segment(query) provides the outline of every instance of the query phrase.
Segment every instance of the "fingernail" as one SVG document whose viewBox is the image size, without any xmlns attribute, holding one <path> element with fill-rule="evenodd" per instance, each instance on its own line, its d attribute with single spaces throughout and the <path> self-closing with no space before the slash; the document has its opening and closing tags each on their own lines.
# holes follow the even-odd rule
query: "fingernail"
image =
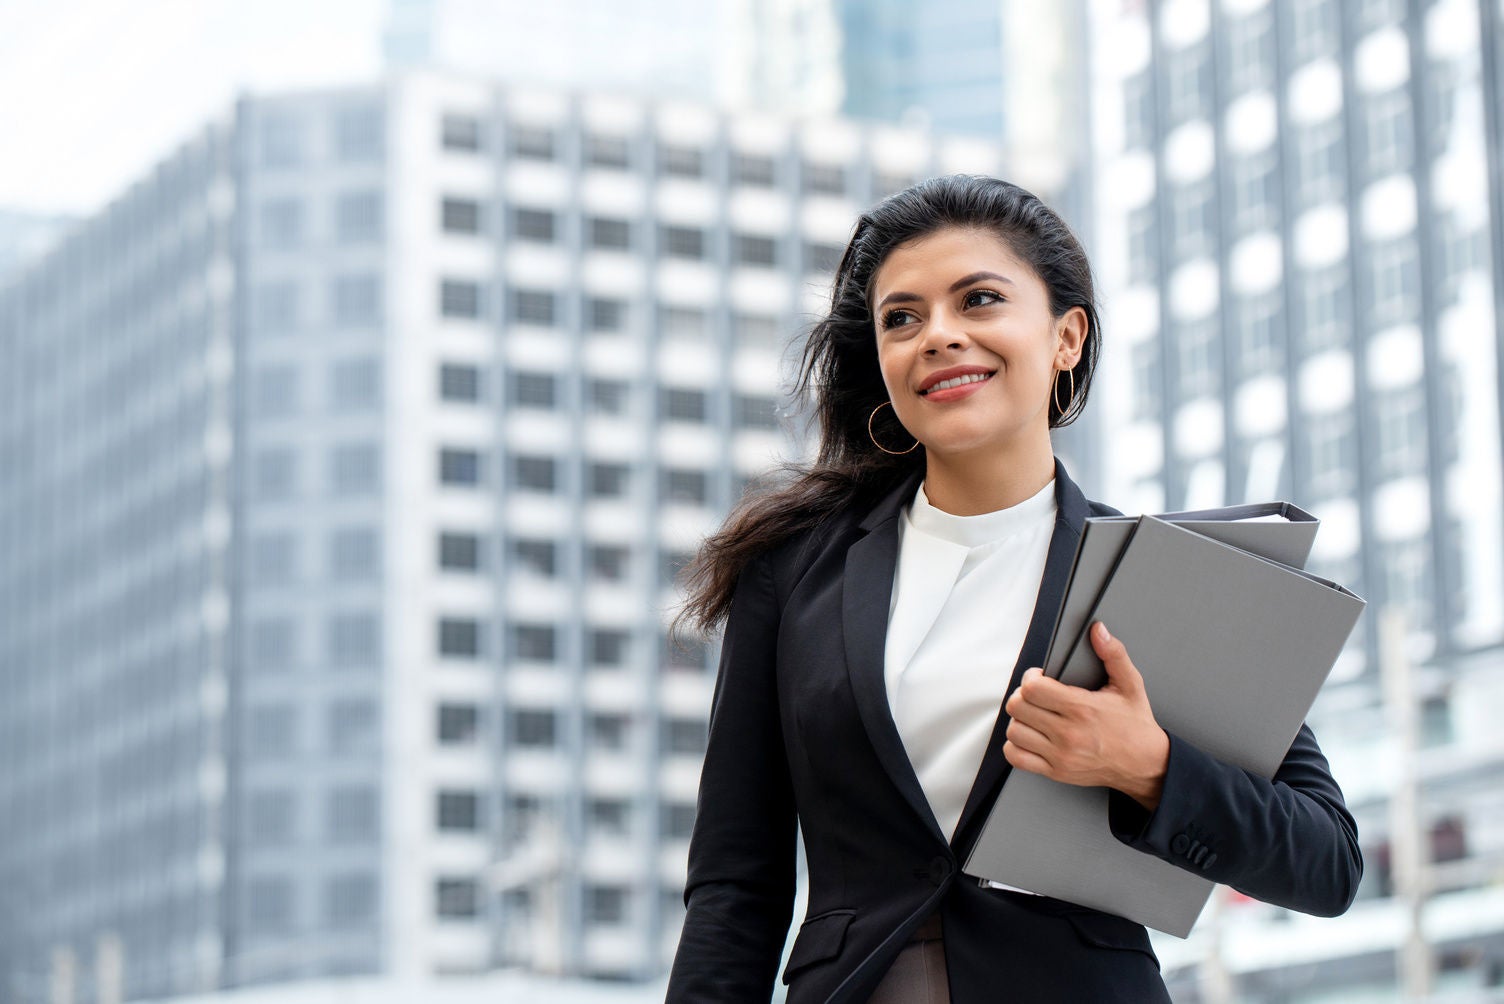
<svg viewBox="0 0 1504 1004">
<path fill-rule="evenodd" d="M 1112 637 L 1107 628 L 1104 622 L 1099 621 L 1097 624 L 1100 640 L 1106 642 L 1112 640 Z"/>
</svg>

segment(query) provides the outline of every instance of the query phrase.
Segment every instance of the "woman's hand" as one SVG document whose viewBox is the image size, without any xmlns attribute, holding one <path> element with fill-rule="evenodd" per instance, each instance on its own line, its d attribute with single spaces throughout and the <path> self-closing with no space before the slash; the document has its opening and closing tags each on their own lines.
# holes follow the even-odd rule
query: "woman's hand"
<svg viewBox="0 0 1504 1004">
<path fill-rule="evenodd" d="M 1044 676 L 1039 668 L 1030 668 L 1004 706 L 1012 719 L 1006 733 L 1004 755 L 1011 765 L 1065 783 L 1084 786 L 1107 786 L 1123 792 L 1152 812 L 1158 805 L 1168 762 L 1169 738 L 1154 718 L 1141 676 L 1133 665 L 1122 642 L 1110 635 L 1104 623 L 1096 622 L 1089 631 L 1093 647 L 1105 665 L 1109 682 L 1093 692 Z"/>
</svg>

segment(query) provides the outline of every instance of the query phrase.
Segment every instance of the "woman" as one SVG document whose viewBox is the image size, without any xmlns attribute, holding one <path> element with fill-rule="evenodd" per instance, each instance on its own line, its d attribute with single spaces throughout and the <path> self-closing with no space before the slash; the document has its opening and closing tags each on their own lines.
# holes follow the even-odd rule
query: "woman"
<svg viewBox="0 0 1504 1004">
<path fill-rule="evenodd" d="M 988 886 L 959 871 L 1009 770 L 1109 788 L 1115 836 L 1140 850 L 1273 903 L 1328 916 L 1349 906 L 1362 871 L 1354 823 L 1309 729 L 1303 727 L 1273 781 L 1221 763 L 1160 728 L 1130 655 L 1099 623 L 1090 634 L 1110 681 L 1096 693 L 1068 687 L 1038 672 L 1084 518 L 1115 511 L 1085 498 L 1052 455 L 1049 430 L 1076 417 L 1087 399 L 1100 341 L 1088 262 L 1069 228 L 1033 195 L 998 179 L 958 176 L 927 181 L 889 198 L 860 218 L 835 280 L 830 313 L 811 333 L 799 387 L 815 398 L 822 436 L 816 462 L 786 487 L 748 500 L 706 544 L 692 570 L 688 615 L 707 629 L 726 622 L 685 892 L 688 909 L 667 995 L 671 1002 L 767 1001 L 792 914 L 797 823 L 808 859 L 809 907 L 784 972 L 789 1002 L 1168 1001 L 1145 929 L 1128 920 L 1049 898 Z M 1188 839 L 1212 849 L 1188 861 Z"/>
</svg>

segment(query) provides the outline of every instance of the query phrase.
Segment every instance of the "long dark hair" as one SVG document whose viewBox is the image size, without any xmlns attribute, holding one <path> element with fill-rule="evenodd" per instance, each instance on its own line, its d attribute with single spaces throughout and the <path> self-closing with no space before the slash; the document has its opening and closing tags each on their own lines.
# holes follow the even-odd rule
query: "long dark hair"
<svg viewBox="0 0 1504 1004">
<path fill-rule="evenodd" d="M 957 175 L 926 180 L 886 198 L 860 217 L 836 273 L 829 313 L 814 326 L 805 345 L 795 391 L 796 399 L 812 405 L 820 426 L 819 450 L 813 465 L 786 467 L 783 486 L 748 494 L 703 546 L 683 576 L 689 596 L 677 622 L 710 633 L 727 615 L 738 577 L 751 559 L 853 504 L 874 503 L 924 464 L 924 447 L 897 456 L 876 448 L 872 437 L 899 450 L 911 439 L 887 408 L 878 414 L 869 436 L 869 417 L 888 397 L 879 366 L 870 295 L 875 274 L 893 248 L 947 227 L 984 229 L 1000 238 L 1017 257 L 1031 266 L 1048 291 L 1051 314 L 1058 319 L 1075 306 L 1083 309 L 1089 322 L 1081 357 L 1071 373 L 1060 372 L 1049 406 L 1050 428 L 1066 425 L 1079 415 L 1087 399 L 1099 351 L 1099 325 L 1089 261 L 1071 229 L 1036 196 L 1012 183 L 984 176 Z M 1068 402 L 1063 414 L 1057 406 L 1056 395 Z"/>
</svg>

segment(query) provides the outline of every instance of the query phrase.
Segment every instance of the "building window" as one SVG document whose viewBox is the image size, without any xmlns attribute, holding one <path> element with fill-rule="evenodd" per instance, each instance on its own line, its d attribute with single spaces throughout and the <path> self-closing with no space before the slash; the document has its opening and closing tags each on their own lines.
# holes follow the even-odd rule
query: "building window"
<svg viewBox="0 0 1504 1004">
<path fill-rule="evenodd" d="M 628 304 L 624 301 L 597 297 L 587 297 L 585 303 L 585 314 L 587 327 L 590 332 L 621 332 L 627 329 Z"/>
<path fill-rule="evenodd" d="M 1226 26 L 1229 92 L 1236 94 L 1272 85 L 1275 74 L 1275 57 L 1271 7 L 1265 6 L 1246 15 L 1228 18 Z"/>
<path fill-rule="evenodd" d="M 335 148 L 338 159 L 343 162 L 369 162 L 381 159 L 384 143 L 384 119 L 381 107 L 358 107 L 339 110 L 335 117 Z"/>
<path fill-rule="evenodd" d="M 685 388 L 663 388 L 660 393 L 660 404 L 663 415 L 667 420 L 698 423 L 704 423 L 708 417 L 708 398 L 706 392 Z"/>
<path fill-rule="evenodd" d="M 480 908 L 478 883 L 474 879 L 442 878 L 435 882 L 435 910 L 437 918 L 441 920 L 472 920 L 478 917 Z"/>
<path fill-rule="evenodd" d="M 557 717 L 554 711 L 548 710 L 516 709 L 509 712 L 509 736 L 513 747 L 544 748 L 553 747 L 557 740 Z"/>
<path fill-rule="evenodd" d="M 1303 127 L 1296 127 L 1294 137 L 1301 204 L 1306 207 L 1329 201 L 1339 201 L 1343 198 L 1345 170 L 1341 117 L 1335 117 Z"/>
<path fill-rule="evenodd" d="M 1334 52 L 1338 44 L 1339 29 L 1338 0 L 1291 0 L 1290 40 L 1296 65 L 1318 56 Z"/>
<path fill-rule="evenodd" d="M 704 175 L 705 152 L 699 148 L 673 144 L 663 143 L 658 146 L 658 161 L 660 173 L 669 176 L 691 178 L 698 178 Z"/>
<path fill-rule="evenodd" d="M 1154 127 L 1155 121 L 1154 94 L 1150 69 L 1145 69 L 1124 81 L 1122 91 L 1124 103 L 1124 145 L 1127 150 L 1148 149 L 1154 145 Z"/>
<path fill-rule="evenodd" d="M 627 169 L 630 165 L 631 143 L 626 137 L 591 134 L 585 138 L 585 159 L 589 166 L 616 169 Z"/>
<path fill-rule="evenodd" d="M 289 531 L 269 531 L 258 534 L 251 539 L 250 556 L 250 570 L 252 581 L 259 585 L 282 585 L 292 582 L 298 574 L 297 538 Z"/>
<path fill-rule="evenodd" d="M 708 328 L 708 318 L 705 310 L 693 307 L 665 306 L 659 312 L 660 327 L 663 337 L 668 339 L 699 340 L 707 336 Z"/>
<path fill-rule="evenodd" d="M 327 657 L 330 665 L 339 669 L 366 668 L 378 665 L 381 660 L 380 621 L 375 614 L 368 612 L 335 613 L 329 618 L 327 626 Z"/>
<path fill-rule="evenodd" d="M 557 213 L 548 210 L 520 207 L 513 210 L 512 237 L 517 240 L 551 244 L 557 241 Z"/>
<path fill-rule="evenodd" d="M 1165 56 L 1168 112 L 1172 121 L 1178 123 L 1195 118 L 1208 117 L 1212 83 L 1208 41 L 1204 40 L 1182 49 L 1169 51 Z"/>
<path fill-rule="evenodd" d="M 557 405 L 557 378 L 551 373 L 514 371 L 511 375 L 510 402 L 514 407 L 548 410 L 553 410 Z"/>
<path fill-rule="evenodd" d="M 556 323 L 557 313 L 556 295 L 551 291 L 531 289 L 514 289 L 512 299 L 513 319 L 521 323 L 548 326 Z"/>
<path fill-rule="evenodd" d="M 1176 258 L 1181 261 L 1211 254 L 1215 246 L 1214 188 L 1210 178 L 1186 184 L 1171 190 Z"/>
<path fill-rule="evenodd" d="M 343 328 L 378 324 L 382 316 L 382 284 L 379 276 L 365 274 L 355 274 L 335 277 L 333 285 L 334 323 Z"/>
<path fill-rule="evenodd" d="M 375 918 L 377 911 L 377 889 L 375 876 L 364 872 L 333 876 L 325 885 L 325 920 L 331 928 L 344 929 L 370 924 Z"/>
<path fill-rule="evenodd" d="M 1128 216 L 1129 260 L 1128 264 L 1129 280 L 1134 283 L 1155 283 L 1160 257 L 1159 240 L 1158 206 L 1152 203 L 1132 210 Z"/>
<path fill-rule="evenodd" d="M 247 879 L 245 889 L 246 928 L 253 933 L 264 934 L 283 932 L 290 928 L 293 918 L 293 887 L 290 878 L 275 876 L 258 876 Z"/>
<path fill-rule="evenodd" d="M 586 904 L 585 908 L 587 924 L 613 926 L 625 924 L 628 918 L 629 891 L 626 887 L 588 885 L 585 891 Z"/>
<path fill-rule="evenodd" d="M 1238 328 L 1238 340 L 1243 372 L 1250 375 L 1277 372 L 1282 357 L 1281 334 L 1283 327 L 1279 322 L 1280 302 L 1277 293 L 1241 299 L 1235 306 Z"/>
<path fill-rule="evenodd" d="M 479 710 L 475 705 L 461 704 L 441 704 L 437 710 L 437 737 L 440 745 L 468 745 L 477 742 L 479 731 Z"/>
<path fill-rule="evenodd" d="M 734 412 L 732 421 L 736 429 L 776 430 L 780 427 L 775 399 L 758 396 L 738 394 L 733 399 Z"/>
<path fill-rule="evenodd" d="M 625 581 L 628 576 L 630 551 L 627 547 L 614 545 L 593 545 L 588 549 L 587 558 L 588 571 L 591 577 L 602 581 L 615 582 Z"/>
<path fill-rule="evenodd" d="M 692 552 L 676 550 L 667 550 L 660 553 L 660 571 L 663 580 L 668 583 L 675 583 L 684 569 L 690 564 L 694 557 Z"/>
<path fill-rule="evenodd" d="M 1161 347 L 1158 339 L 1150 339 L 1133 345 L 1131 353 L 1133 400 L 1131 414 L 1135 420 L 1158 420 L 1160 415 L 1162 392 L 1162 370 Z"/>
<path fill-rule="evenodd" d="M 596 629 L 589 632 L 587 636 L 587 652 L 590 664 L 596 666 L 622 666 L 627 662 L 630 643 L 630 635 L 627 631 L 614 629 Z"/>
<path fill-rule="evenodd" d="M 1219 384 L 1219 369 L 1217 357 L 1218 330 L 1215 316 L 1182 323 L 1176 332 L 1177 354 L 1180 366 L 1179 381 L 1182 399 L 1187 399 L 1204 396 L 1216 396 Z"/>
<path fill-rule="evenodd" d="M 254 411 L 261 418 L 272 418 L 288 416 L 297 411 L 301 376 L 295 366 L 290 364 L 265 365 L 256 371 L 254 389 Z"/>
<path fill-rule="evenodd" d="M 630 469 L 628 465 L 620 463 L 606 463 L 599 462 L 589 464 L 587 471 L 587 490 L 590 496 L 596 498 L 622 498 L 628 494 L 630 483 Z"/>
<path fill-rule="evenodd" d="M 347 192 L 340 196 L 336 204 L 336 235 L 339 243 L 350 244 L 368 243 L 381 240 L 384 221 L 382 193 L 378 191 Z"/>
<path fill-rule="evenodd" d="M 373 358 L 362 357 L 335 361 L 330 365 L 328 382 L 330 403 L 333 410 L 343 412 L 361 411 L 376 407 L 381 400 L 381 366 L 379 361 Z"/>
<path fill-rule="evenodd" d="M 378 489 L 380 478 L 380 454 L 376 445 L 368 443 L 338 444 L 332 448 L 330 457 L 331 485 L 333 492 L 338 495 L 351 495 L 369 493 Z"/>
<path fill-rule="evenodd" d="M 694 804 L 672 802 L 661 805 L 660 828 L 663 836 L 669 839 L 688 839 L 692 833 L 696 810 Z"/>
<path fill-rule="evenodd" d="M 449 532 L 441 532 L 438 536 L 438 565 L 440 569 L 448 571 L 475 571 L 480 568 L 481 548 L 479 535 L 471 533 Z"/>
<path fill-rule="evenodd" d="M 1417 384 L 1378 393 L 1375 410 L 1377 421 L 1376 439 L 1378 468 L 1382 479 L 1424 474 L 1426 457 L 1426 424 L 1423 392 Z"/>
<path fill-rule="evenodd" d="M 518 538 L 512 543 L 512 559 L 527 573 L 544 578 L 554 578 L 558 573 L 557 546 L 555 541 L 544 539 Z"/>
<path fill-rule="evenodd" d="M 554 161 L 557 156 L 557 137 L 554 130 L 545 126 L 513 125 L 510 136 L 510 149 L 512 156 L 517 158 L 544 161 Z"/>
<path fill-rule="evenodd" d="M 1414 240 L 1408 236 L 1372 245 L 1369 260 L 1371 298 L 1373 323 L 1382 325 L 1414 319 L 1418 315 L 1420 288 L 1420 268 Z"/>
<path fill-rule="evenodd" d="M 1349 289 L 1344 265 L 1339 264 L 1301 274 L 1299 285 L 1302 309 L 1302 345 L 1308 355 L 1346 344 L 1349 315 Z"/>
<path fill-rule="evenodd" d="M 909 188 L 920 179 L 908 174 L 879 171 L 874 173 L 872 186 L 874 198 L 880 198 Z"/>
<path fill-rule="evenodd" d="M 331 753 L 343 756 L 372 752 L 379 748 L 380 726 L 377 704 L 367 700 L 342 700 L 331 704 L 329 711 L 329 749 Z"/>
<path fill-rule="evenodd" d="M 587 827 L 592 837 L 620 837 L 628 835 L 631 829 L 631 804 L 628 800 L 619 798 L 593 798 L 588 800 L 586 805 Z"/>
<path fill-rule="evenodd" d="M 676 638 L 663 636 L 660 654 L 662 665 L 669 670 L 684 669 L 699 671 L 705 668 L 708 650 L 704 642 L 698 639 L 686 637 Z"/>
<path fill-rule="evenodd" d="M 769 315 L 737 312 L 731 318 L 733 343 L 739 347 L 777 348 L 780 340 L 780 326 L 777 318 Z"/>
<path fill-rule="evenodd" d="M 1273 226 L 1278 218 L 1277 156 L 1273 148 L 1235 159 L 1232 166 L 1232 182 L 1235 228 L 1242 233 Z"/>
<path fill-rule="evenodd" d="M 1402 86 L 1390 91 L 1369 96 L 1363 102 L 1367 152 L 1366 161 L 1369 177 L 1382 177 L 1391 173 L 1409 170 L 1413 157 L 1414 144 L 1410 103 L 1407 87 Z"/>
<path fill-rule="evenodd" d="M 254 327 L 259 334 L 278 335 L 297 330 L 301 323 L 301 286 L 294 280 L 273 280 L 256 285 L 252 300 L 252 314 Z"/>
<path fill-rule="evenodd" d="M 436 793 L 436 821 L 438 830 L 448 832 L 474 832 L 480 830 L 480 796 L 474 791 L 441 791 Z"/>
<path fill-rule="evenodd" d="M 453 197 L 444 197 L 441 201 L 441 226 L 444 233 L 474 235 L 481 233 L 481 205 L 477 200 Z"/>
<path fill-rule="evenodd" d="M 292 618 L 284 616 L 268 616 L 252 621 L 249 630 L 249 649 L 254 671 L 260 673 L 275 672 L 293 667 L 298 662 L 298 625 Z"/>
<path fill-rule="evenodd" d="M 259 124 L 260 160 L 261 166 L 272 169 L 292 167 L 302 163 L 304 156 L 304 130 L 301 122 L 290 114 L 273 112 L 267 112 Z"/>
<path fill-rule="evenodd" d="M 697 719 L 667 718 L 662 723 L 660 735 L 662 752 L 669 754 L 702 755 L 705 750 L 707 735 L 707 727 L 705 722 Z"/>
<path fill-rule="evenodd" d="M 441 400 L 459 402 L 477 402 L 480 398 L 480 371 L 478 367 L 464 364 L 444 363 L 439 368 L 439 392 Z"/>
<path fill-rule="evenodd" d="M 847 190 L 846 170 L 842 165 L 805 161 L 801 165 L 801 181 L 802 189 L 806 194 L 845 195 Z"/>
<path fill-rule="evenodd" d="M 253 791 L 248 798 L 249 810 L 246 814 L 246 831 L 248 842 L 259 848 L 285 847 L 294 840 L 296 804 L 292 792 L 284 789 Z"/>
<path fill-rule="evenodd" d="M 482 133 L 480 120 L 473 116 L 461 114 L 445 114 L 441 121 L 441 147 L 446 150 L 465 152 L 478 152 L 482 146 Z"/>
<path fill-rule="evenodd" d="M 1403 608 L 1407 613 L 1411 628 L 1424 631 L 1430 628 L 1433 585 L 1432 562 L 1427 538 L 1421 538 L 1392 542 L 1386 546 L 1383 561 L 1386 599 L 1390 604 Z"/>
<path fill-rule="evenodd" d="M 1355 487 L 1356 450 L 1352 411 L 1344 409 L 1336 412 L 1307 415 L 1300 424 L 1306 430 L 1308 455 L 1308 489 L 1316 500 L 1339 497 L 1350 494 Z"/>
<path fill-rule="evenodd" d="M 629 737 L 629 719 L 625 714 L 605 713 L 593 713 L 587 716 L 586 724 L 587 738 L 590 746 L 598 749 L 618 751 L 627 749 Z"/>
<path fill-rule="evenodd" d="M 776 163 L 773 157 L 746 153 L 734 153 L 731 158 L 731 179 L 734 184 L 756 187 L 774 187 L 776 183 Z"/>
<path fill-rule="evenodd" d="M 442 317 L 453 318 L 478 319 L 481 312 L 481 288 L 479 283 L 465 280 L 443 279 L 440 284 L 440 313 Z"/>
<path fill-rule="evenodd" d="M 445 617 L 438 620 L 438 653 L 441 657 L 470 659 L 479 658 L 481 654 L 481 624 L 473 618 L 451 618 Z"/>
<path fill-rule="evenodd" d="M 334 579 L 344 581 L 369 579 L 377 574 L 379 567 L 379 544 L 377 532 L 371 527 L 347 527 L 334 530 L 330 538 L 328 559 L 330 576 Z"/>
<path fill-rule="evenodd" d="M 553 457 L 519 455 L 513 458 L 513 482 L 518 489 L 534 492 L 551 493 L 557 490 L 557 462 Z"/>
<path fill-rule="evenodd" d="M 373 841 L 378 833 L 378 797 L 375 789 L 365 785 L 348 785 L 333 788 L 330 793 L 326 808 L 327 835 L 334 843 L 363 843 Z"/>
<path fill-rule="evenodd" d="M 704 470 L 686 468 L 668 468 L 663 471 L 661 482 L 661 489 L 665 502 L 702 505 L 709 501 L 709 478 Z"/>
<path fill-rule="evenodd" d="M 293 449 L 285 447 L 272 447 L 257 451 L 253 465 L 253 490 L 256 497 L 262 500 L 284 500 L 290 498 L 296 489 L 297 455 Z"/>
<path fill-rule="evenodd" d="M 683 226 L 665 225 L 660 228 L 660 243 L 664 254 L 669 257 L 697 260 L 702 260 L 706 258 L 705 230 L 699 228 Z"/>
<path fill-rule="evenodd" d="M 511 632 L 511 654 L 513 658 L 525 661 L 552 662 L 557 656 L 557 631 L 553 625 L 541 624 L 513 624 Z"/>
<path fill-rule="evenodd" d="M 479 485 L 481 478 L 481 457 L 478 451 L 452 448 L 441 448 L 439 455 L 439 482 L 444 485 L 467 486 Z"/>
<path fill-rule="evenodd" d="M 844 254 L 844 246 L 832 243 L 807 241 L 802 245 L 803 267 L 806 272 L 824 275 L 833 274 L 837 269 Z"/>
<path fill-rule="evenodd" d="M 759 235 L 738 234 L 733 236 L 733 260 L 735 264 L 759 267 L 774 267 L 777 263 L 777 243 L 773 238 Z"/>
<path fill-rule="evenodd" d="M 627 413 L 629 401 L 629 385 L 625 381 L 595 378 L 587 380 L 586 393 L 587 407 L 592 413 L 610 415 L 623 415 Z"/>
<path fill-rule="evenodd" d="M 252 708 L 248 716 L 246 740 L 249 754 L 255 760 L 273 760 L 284 759 L 296 751 L 296 709 L 286 704 L 272 704 Z"/>
<path fill-rule="evenodd" d="M 614 250 L 631 250 L 631 226 L 629 221 L 622 219 L 595 217 L 589 217 L 586 222 L 588 246 L 595 249 Z"/>
<path fill-rule="evenodd" d="M 298 246 L 303 238 L 303 208 L 300 201 L 290 198 L 280 198 L 264 202 L 260 209 L 260 229 L 262 246 L 271 249 L 289 249 Z"/>
</svg>

